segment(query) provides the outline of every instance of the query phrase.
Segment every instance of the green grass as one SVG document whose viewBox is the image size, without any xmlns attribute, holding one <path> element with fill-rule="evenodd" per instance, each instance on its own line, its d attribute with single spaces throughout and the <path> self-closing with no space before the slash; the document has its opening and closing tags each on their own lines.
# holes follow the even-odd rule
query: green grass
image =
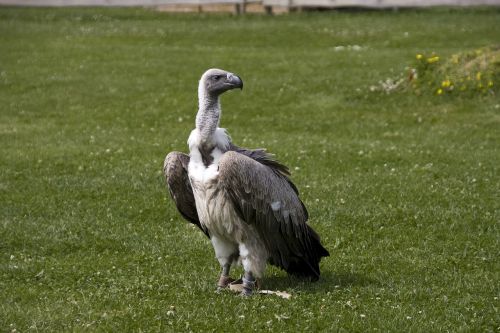
<svg viewBox="0 0 500 333">
<path fill-rule="evenodd" d="M 418 52 L 446 56 L 500 42 L 499 9 L 316 13 L 279 16 L 171 15 L 133 9 L 26 9 L 0 8 L 0 331 L 148 331 L 226 331 L 422 331 L 500 331 L 500 101 L 497 96 L 453 97 L 397 93 L 388 95 L 370 92 L 369 86 L 404 70 Z M 260 295 L 247 300 L 229 293 L 215 294 L 219 268 L 208 240 L 179 216 L 167 193 L 161 172 L 164 155 L 173 150 L 187 151 L 186 140 L 195 120 L 197 81 L 205 69 L 218 66 L 241 75 L 246 89 L 223 96 L 223 123 L 237 144 L 253 148 L 265 146 L 292 169 L 294 180 L 311 215 L 311 224 L 321 235 L 332 256 L 321 262 L 322 279 L 314 284 L 301 282 L 272 267 L 267 271 L 264 288 L 290 291 L 292 300 Z M 334 51 L 338 45 L 359 45 L 363 49 Z"/>
</svg>

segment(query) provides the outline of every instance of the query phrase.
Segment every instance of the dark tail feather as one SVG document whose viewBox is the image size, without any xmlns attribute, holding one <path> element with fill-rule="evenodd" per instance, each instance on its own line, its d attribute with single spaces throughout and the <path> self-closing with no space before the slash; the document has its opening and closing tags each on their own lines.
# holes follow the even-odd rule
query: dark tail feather
<svg viewBox="0 0 500 333">
<path fill-rule="evenodd" d="M 321 258 L 322 257 L 326 257 L 330 255 L 327 249 L 322 246 L 321 242 L 320 237 L 308 224 L 307 227 L 309 233 L 311 237 L 310 238 L 312 250 L 313 253 L 315 253 L 317 258 L 318 258 L 318 263 Z"/>
<path fill-rule="evenodd" d="M 304 278 L 309 279 L 312 281 L 317 281 L 320 276 L 319 264 L 307 261 L 302 258 L 294 258 L 290 263 L 288 269 L 285 271 L 291 275 L 295 276 L 299 278 Z"/>
<path fill-rule="evenodd" d="M 309 226 L 307 225 L 310 237 L 309 239 L 310 243 L 309 251 L 302 256 L 298 256 L 293 258 L 290 263 L 286 271 L 290 274 L 302 278 L 308 278 L 312 281 L 316 281 L 319 279 L 320 275 L 319 263 L 322 257 L 326 257 L 330 255 L 328 251 L 321 244 L 319 235 Z"/>
</svg>

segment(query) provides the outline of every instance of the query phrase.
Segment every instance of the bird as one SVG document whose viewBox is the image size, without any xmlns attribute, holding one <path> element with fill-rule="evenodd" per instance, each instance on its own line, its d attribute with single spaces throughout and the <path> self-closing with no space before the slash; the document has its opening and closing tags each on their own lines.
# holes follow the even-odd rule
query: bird
<svg viewBox="0 0 500 333">
<path fill-rule="evenodd" d="M 237 75 L 225 70 L 213 68 L 204 72 L 198 84 L 198 109 L 194 128 L 187 139 L 189 154 L 173 151 L 166 156 L 163 169 L 168 189 L 178 211 L 185 219 L 198 227 L 210 239 L 222 271 L 217 282 L 217 289 L 222 290 L 235 281 L 230 276 L 230 269 L 236 265 L 243 265 L 241 296 L 250 296 L 255 292 L 257 281 L 262 280 L 267 263 L 285 270 L 288 274 L 316 282 L 320 276 L 319 261 L 330 254 L 322 244 L 319 235 L 307 224 L 308 211 L 299 197 L 298 189 L 291 180 L 289 169 L 264 149 L 250 149 L 239 147 L 233 143 L 226 129 L 220 128 L 221 110 L 220 96 L 227 91 L 243 87 L 243 80 Z"/>
</svg>

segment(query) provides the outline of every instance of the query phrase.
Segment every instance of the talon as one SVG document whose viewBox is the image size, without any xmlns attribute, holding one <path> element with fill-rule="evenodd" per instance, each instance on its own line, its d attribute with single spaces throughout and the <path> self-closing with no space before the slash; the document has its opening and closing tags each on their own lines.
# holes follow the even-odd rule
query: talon
<svg viewBox="0 0 500 333">
<path fill-rule="evenodd" d="M 218 290 L 221 290 L 228 287 L 228 285 L 234 281 L 230 276 L 221 276 L 217 284 Z"/>
<path fill-rule="evenodd" d="M 241 295 L 247 297 L 252 295 L 254 290 L 256 286 L 256 280 L 254 279 L 248 279 L 244 277 L 243 278 L 243 289 L 241 293 Z"/>
<path fill-rule="evenodd" d="M 253 291 L 249 289 L 244 288 L 242 292 L 240 294 L 241 297 L 251 297 L 253 293 Z"/>
</svg>

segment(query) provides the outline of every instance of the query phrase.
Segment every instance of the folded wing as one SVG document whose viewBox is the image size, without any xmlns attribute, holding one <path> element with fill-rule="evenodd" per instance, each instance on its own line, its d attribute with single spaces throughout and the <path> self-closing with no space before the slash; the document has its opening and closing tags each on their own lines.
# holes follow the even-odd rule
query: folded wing
<svg viewBox="0 0 500 333">
<path fill-rule="evenodd" d="M 171 152 L 166 157 L 164 163 L 164 175 L 166 179 L 170 195 L 174 201 L 178 210 L 185 219 L 197 226 L 210 238 L 208 231 L 201 225 L 197 212 L 192 188 L 189 179 L 188 173 L 189 155 L 178 152 Z"/>
<path fill-rule="evenodd" d="M 270 255 L 269 260 L 271 264 L 282 268 L 291 274 L 304 277 L 308 277 L 314 280 L 318 279 L 320 274 L 319 263 L 321 257 L 328 256 L 328 251 L 321 245 L 319 236 L 311 227 L 306 224 L 308 217 L 307 210 L 299 198 L 297 189 L 287 177 L 288 172 L 286 168 L 270 157 L 271 155 L 261 152 L 256 155 L 263 161 L 255 160 L 253 156 L 235 151 L 229 151 L 224 154 L 219 163 L 219 184 L 222 190 L 226 191 L 231 199 L 236 210 L 241 218 L 246 222 L 254 225 L 265 245 Z"/>
</svg>

